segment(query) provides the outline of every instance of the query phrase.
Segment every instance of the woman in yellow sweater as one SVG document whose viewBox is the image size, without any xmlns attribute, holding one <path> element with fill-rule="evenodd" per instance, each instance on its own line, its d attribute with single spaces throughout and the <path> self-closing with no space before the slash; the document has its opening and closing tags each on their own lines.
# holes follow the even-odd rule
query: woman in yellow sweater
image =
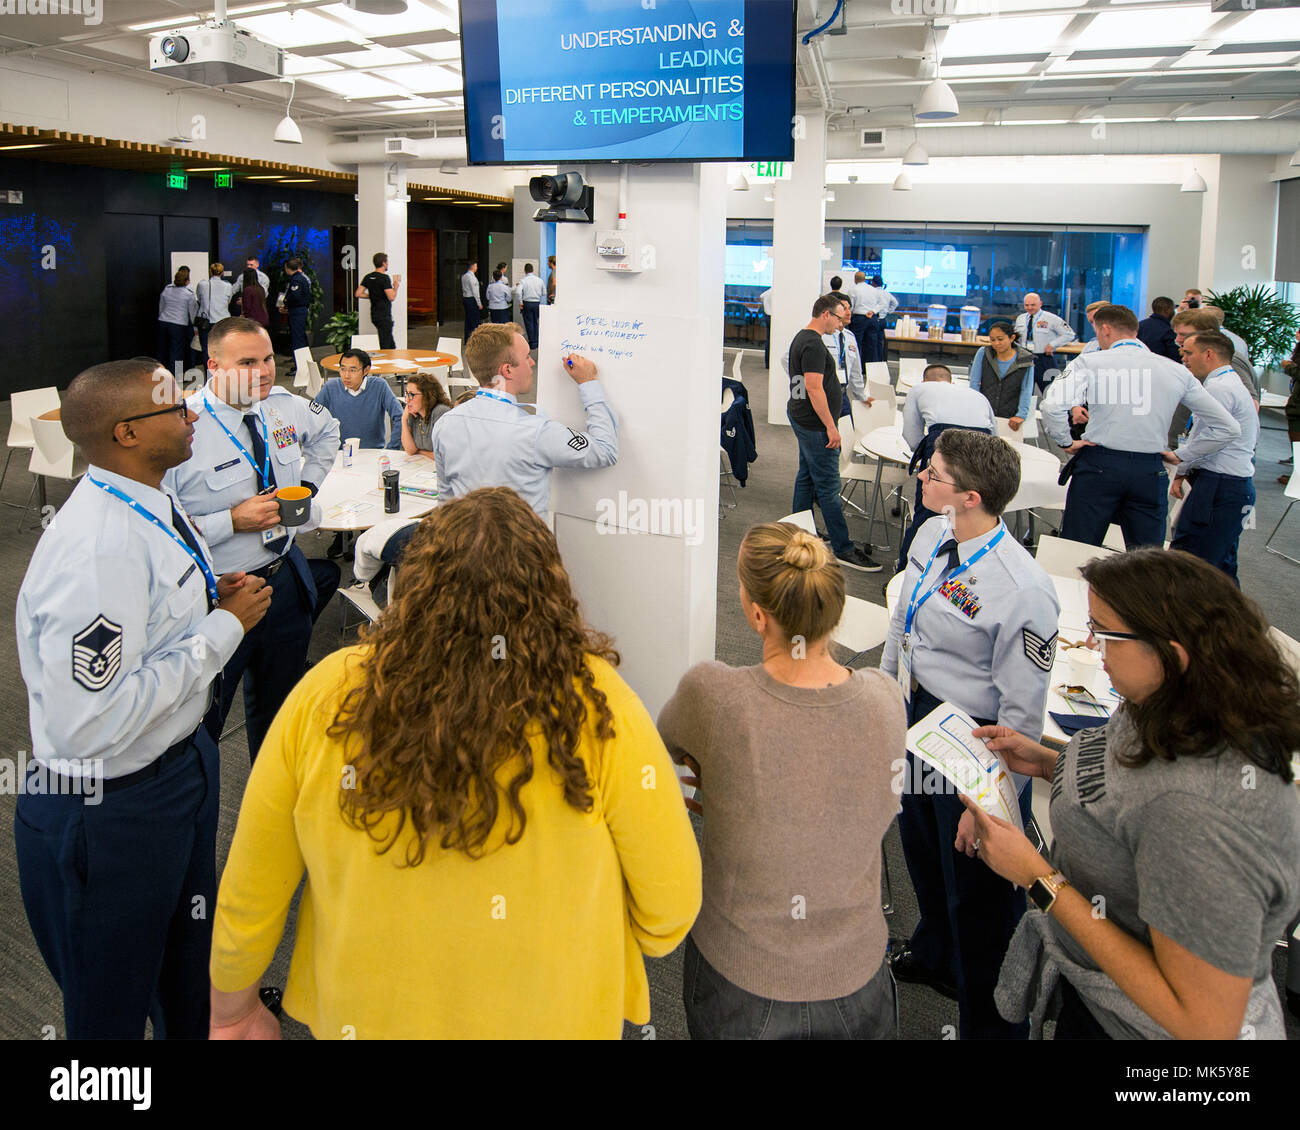
<svg viewBox="0 0 1300 1130">
<path fill-rule="evenodd" d="M 403 556 L 400 596 L 359 646 L 340 650 L 312 668 L 279 711 L 251 774 L 218 898 L 211 958 L 213 1037 L 277 1038 L 278 1022 L 258 1001 L 259 983 L 280 941 L 292 896 L 307 871 L 283 1008 L 322 1038 L 619 1038 L 624 1018 L 641 1025 L 649 1020 L 649 995 L 642 954 L 662 957 L 683 941 L 700 907 L 700 859 L 671 761 L 645 708 L 616 672 L 611 641 L 585 627 L 551 532 L 513 490 L 492 487 L 446 503 L 427 516 Z"/>
</svg>

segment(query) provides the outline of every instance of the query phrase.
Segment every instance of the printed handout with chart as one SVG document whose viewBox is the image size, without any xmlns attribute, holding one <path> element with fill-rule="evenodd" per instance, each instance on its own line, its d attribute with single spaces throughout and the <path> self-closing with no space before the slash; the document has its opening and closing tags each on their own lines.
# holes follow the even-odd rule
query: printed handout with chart
<svg viewBox="0 0 1300 1130">
<path fill-rule="evenodd" d="M 907 731 L 907 748 L 915 757 L 932 766 L 953 784 L 957 790 L 975 800 L 983 809 L 1023 830 L 1023 826 L 1014 779 L 1002 759 L 972 734 L 977 725 L 970 716 L 946 701 Z"/>
</svg>

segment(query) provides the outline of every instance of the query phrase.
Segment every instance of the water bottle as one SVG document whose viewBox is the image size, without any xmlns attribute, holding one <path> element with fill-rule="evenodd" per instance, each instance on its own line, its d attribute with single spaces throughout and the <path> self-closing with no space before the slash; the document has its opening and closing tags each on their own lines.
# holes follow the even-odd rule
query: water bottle
<svg viewBox="0 0 1300 1130">
<path fill-rule="evenodd" d="M 385 454 L 380 457 L 378 463 L 378 484 L 381 491 L 385 485 L 384 473 L 391 468 L 391 459 Z"/>
</svg>

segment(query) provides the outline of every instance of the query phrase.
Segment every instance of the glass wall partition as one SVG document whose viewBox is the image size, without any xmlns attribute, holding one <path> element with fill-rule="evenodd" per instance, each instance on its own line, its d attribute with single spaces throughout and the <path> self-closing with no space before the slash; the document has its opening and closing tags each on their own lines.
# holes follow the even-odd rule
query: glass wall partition
<svg viewBox="0 0 1300 1130">
<path fill-rule="evenodd" d="M 772 226 L 770 221 L 728 221 L 724 278 L 724 343 L 729 346 L 750 347 L 764 344 L 768 330 L 761 299 L 762 294 L 773 285 L 774 265 L 772 257 Z"/>
<path fill-rule="evenodd" d="M 1032 290 L 1041 296 L 1044 307 L 1065 319 L 1083 342 L 1093 337 L 1084 312 L 1091 301 L 1106 300 L 1128 306 L 1141 316 L 1147 230 L 1140 228 L 1037 227 L 1030 225 L 964 225 L 935 223 L 909 226 L 864 223 L 843 228 L 843 259 L 845 267 L 883 278 L 885 287 L 899 300 L 899 311 L 923 318 L 932 301 L 949 306 L 948 331 L 957 332 L 959 307 L 968 304 L 981 308 L 981 331 L 993 318 L 1014 317 L 1023 311 L 1023 296 Z"/>
</svg>

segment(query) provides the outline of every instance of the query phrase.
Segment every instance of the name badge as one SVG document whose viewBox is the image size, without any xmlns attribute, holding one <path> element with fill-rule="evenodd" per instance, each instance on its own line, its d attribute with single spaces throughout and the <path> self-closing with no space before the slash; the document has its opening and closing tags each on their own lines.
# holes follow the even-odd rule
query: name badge
<svg viewBox="0 0 1300 1130">
<path fill-rule="evenodd" d="M 178 588 L 183 587 L 188 580 L 194 573 L 197 569 L 197 565 L 192 563 L 186 571 L 182 575 L 177 583 Z"/>
<path fill-rule="evenodd" d="M 240 459 L 237 457 L 214 467 L 214 472 L 219 472 L 232 467 L 239 465 Z"/>
</svg>

